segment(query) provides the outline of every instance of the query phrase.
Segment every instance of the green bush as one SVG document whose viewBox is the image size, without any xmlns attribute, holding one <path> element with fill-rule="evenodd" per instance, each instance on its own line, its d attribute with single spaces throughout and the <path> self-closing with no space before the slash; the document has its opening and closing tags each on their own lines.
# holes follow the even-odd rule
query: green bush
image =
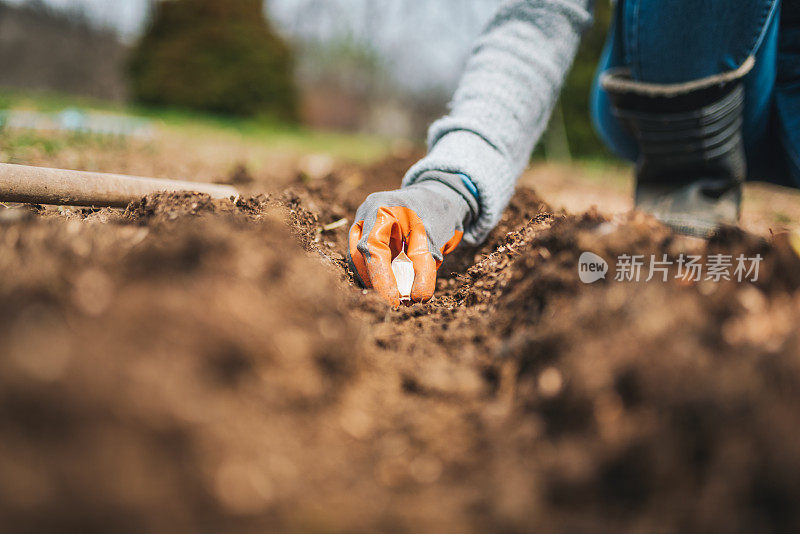
<svg viewBox="0 0 800 534">
<path fill-rule="evenodd" d="M 590 113 L 590 94 L 600 58 L 611 23 L 612 9 L 610 2 L 600 1 L 595 3 L 595 24 L 584 37 L 573 67 L 567 79 L 561 95 L 560 101 L 566 132 L 572 155 L 578 157 L 611 157 L 610 153 L 598 136 L 592 124 Z"/>
<path fill-rule="evenodd" d="M 298 98 L 293 76 L 293 56 L 288 46 L 271 27 L 263 13 L 261 0 L 172 0 L 157 3 L 149 27 L 132 53 L 129 65 L 133 95 L 139 102 L 150 105 L 169 106 L 250 117 L 263 115 L 290 120 L 296 119 Z"/>
</svg>

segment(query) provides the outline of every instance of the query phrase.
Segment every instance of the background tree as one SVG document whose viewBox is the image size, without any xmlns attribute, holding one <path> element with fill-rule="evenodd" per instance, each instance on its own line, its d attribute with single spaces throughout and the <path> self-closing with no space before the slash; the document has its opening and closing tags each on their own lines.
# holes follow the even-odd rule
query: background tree
<svg viewBox="0 0 800 534">
<path fill-rule="evenodd" d="M 154 7 L 150 24 L 132 53 L 129 67 L 133 97 L 144 104 L 173 106 L 219 113 L 247 116 L 265 115 L 292 120 L 297 116 L 297 94 L 293 74 L 294 61 L 290 48 L 277 34 L 266 19 L 261 0 L 172 0 L 159 2 Z"/>
</svg>

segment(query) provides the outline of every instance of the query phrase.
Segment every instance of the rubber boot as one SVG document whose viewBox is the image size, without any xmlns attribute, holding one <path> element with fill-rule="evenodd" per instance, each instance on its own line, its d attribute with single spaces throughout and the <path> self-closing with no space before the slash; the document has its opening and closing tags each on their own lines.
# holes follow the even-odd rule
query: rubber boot
<svg viewBox="0 0 800 534">
<path fill-rule="evenodd" d="M 633 81 L 623 71 L 605 73 L 602 83 L 611 100 L 613 111 L 638 142 L 639 156 L 636 166 L 636 184 L 635 201 L 637 209 L 650 213 L 679 233 L 707 238 L 722 225 L 738 223 L 743 185 L 746 175 L 746 162 L 742 137 L 742 120 L 744 93 L 741 77 L 749 70 L 745 65 L 737 71 L 693 83 L 670 85 L 647 84 Z"/>
</svg>

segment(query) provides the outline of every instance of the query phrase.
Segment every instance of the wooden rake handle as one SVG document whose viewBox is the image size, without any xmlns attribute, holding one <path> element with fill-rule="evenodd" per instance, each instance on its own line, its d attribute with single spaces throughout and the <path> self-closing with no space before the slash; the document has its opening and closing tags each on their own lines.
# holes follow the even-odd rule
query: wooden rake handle
<svg viewBox="0 0 800 534">
<path fill-rule="evenodd" d="M 190 191 L 209 194 L 213 198 L 219 199 L 240 196 L 234 187 L 214 184 L 147 178 L 122 175 L 68 170 L 7 164 L 0 164 L 0 202 L 4 202 L 99 207 L 125 207 L 131 202 L 149 194 L 160 192 Z"/>
</svg>

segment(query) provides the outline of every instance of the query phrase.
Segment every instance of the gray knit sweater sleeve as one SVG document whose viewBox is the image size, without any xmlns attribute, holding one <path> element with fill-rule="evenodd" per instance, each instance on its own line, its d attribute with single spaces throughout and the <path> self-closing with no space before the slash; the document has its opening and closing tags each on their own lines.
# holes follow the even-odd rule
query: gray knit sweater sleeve
<svg viewBox="0 0 800 534">
<path fill-rule="evenodd" d="M 403 181 L 404 186 L 412 184 L 426 171 L 434 170 L 466 174 L 477 187 L 481 209 L 480 217 L 466 230 L 464 240 L 468 244 L 479 244 L 497 224 L 513 193 L 516 181 L 527 165 L 534 146 L 544 131 L 566 75 L 573 61 L 583 31 L 591 22 L 591 0 L 505 0 L 475 46 L 459 86 L 450 105 L 450 113 L 431 126 L 428 140 L 429 154 L 410 169 Z"/>
</svg>

